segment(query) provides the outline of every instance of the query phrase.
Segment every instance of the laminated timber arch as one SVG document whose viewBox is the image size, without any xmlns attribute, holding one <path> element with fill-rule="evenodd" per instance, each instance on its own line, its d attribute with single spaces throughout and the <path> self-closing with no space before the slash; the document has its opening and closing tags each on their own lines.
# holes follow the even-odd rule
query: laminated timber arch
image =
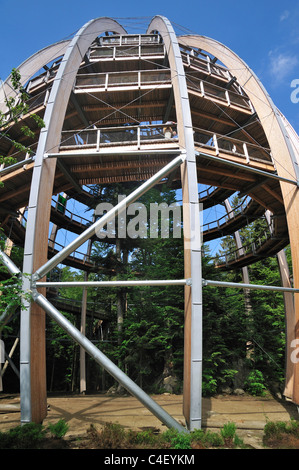
<svg viewBox="0 0 299 470">
<path fill-rule="evenodd" d="M 51 201 L 56 165 L 56 159 L 49 160 L 45 159 L 46 152 L 57 150 L 59 143 L 68 101 L 79 66 L 89 46 L 97 36 L 108 31 L 112 31 L 124 34 L 125 30 L 116 22 L 108 18 L 101 18 L 91 21 L 81 28 L 69 44 L 59 68 L 46 109 L 44 118 L 45 128 L 41 131 L 34 164 L 28 211 L 28 221 L 25 240 L 23 272 L 30 274 L 34 273 L 47 259 L 48 230 L 50 217 Z M 47 414 L 46 399 L 45 354 L 45 315 L 42 309 L 35 303 L 24 305 L 22 317 L 23 326 L 22 330 L 27 336 L 22 338 L 23 344 L 20 361 L 21 366 L 20 373 L 21 394 L 24 398 L 21 411 L 22 415 L 22 422 L 41 422 Z M 24 289 L 30 289 L 30 282 L 28 278 L 24 283 Z M 27 390 L 21 389 L 26 386 Z M 26 396 L 28 400 L 24 403 Z"/>
<path fill-rule="evenodd" d="M 286 215 L 292 256 L 293 276 L 293 288 L 299 288 L 299 245 L 298 241 L 299 221 L 299 196 L 298 185 L 299 177 L 298 158 L 298 137 L 287 121 L 274 104 L 260 81 L 247 64 L 232 51 L 224 45 L 212 39 L 206 37 L 189 35 L 180 37 L 180 41 L 189 47 L 202 49 L 222 62 L 235 76 L 240 86 L 245 90 L 255 109 L 265 132 L 271 150 L 271 154 L 276 166 L 277 174 L 283 178 L 288 178 L 298 182 L 296 186 L 280 180 L 280 184 Z M 299 293 L 294 293 L 294 300 L 295 318 L 289 318 L 288 321 L 293 330 L 288 332 L 287 357 L 288 366 L 287 389 L 287 394 L 295 403 L 299 404 L 299 362 L 294 364 L 291 360 L 292 347 L 290 341 L 299 339 Z M 292 306 L 289 310 L 291 316 L 294 312 Z"/>
<path fill-rule="evenodd" d="M 52 45 L 48 46 L 34 54 L 26 60 L 21 64 L 19 65 L 18 70 L 21 76 L 20 81 L 23 87 L 25 83 L 43 67 L 50 62 L 55 59 L 64 55 L 69 44 L 71 40 L 65 40 L 56 43 Z M 15 92 L 11 84 L 10 76 L 8 77 L 3 84 L 0 89 L 0 111 L 5 112 L 5 98 L 7 97 L 16 96 Z"/>
</svg>

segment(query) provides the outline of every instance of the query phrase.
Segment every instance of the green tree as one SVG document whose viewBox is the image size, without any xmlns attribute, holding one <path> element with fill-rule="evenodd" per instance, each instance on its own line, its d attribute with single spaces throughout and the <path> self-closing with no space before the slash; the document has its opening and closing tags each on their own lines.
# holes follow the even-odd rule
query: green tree
<svg viewBox="0 0 299 470">
<path fill-rule="evenodd" d="M 268 384 L 282 382 L 284 375 L 285 331 L 285 319 L 283 295 L 277 292 L 260 290 L 250 290 L 248 295 L 251 308 L 249 313 L 243 310 L 240 294 L 244 299 L 243 292 L 232 289 L 236 293 L 230 298 L 235 300 L 241 308 L 236 308 L 236 304 L 229 303 L 226 308 L 233 312 L 237 312 L 236 321 L 241 327 L 241 331 L 247 333 L 243 338 L 243 345 L 249 342 L 252 346 L 250 358 L 247 362 L 249 370 L 256 370 L 261 372 Z M 276 255 L 251 264 L 248 268 L 250 283 L 256 284 L 281 286 L 281 282 Z M 251 244 L 263 243 L 269 235 L 268 226 L 264 217 L 254 221 L 247 226 L 239 230 L 240 235 L 245 248 L 251 249 Z M 242 282 L 241 270 L 226 272 L 225 277 L 226 281 Z M 233 251 L 233 236 L 222 239 L 222 252 Z M 237 206 L 239 199 L 235 199 L 232 205 Z M 226 288 L 226 296 L 230 295 Z M 238 334 L 239 339 L 242 336 Z"/>
<path fill-rule="evenodd" d="M 15 156 L 0 155 L 0 164 L 11 165 L 17 161 L 16 155 L 20 154 L 33 154 L 30 144 L 25 145 L 18 140 L 10 136 L 10 129 L 15 125 L 21 122 L 22 116 L 29 112 L 28 100 L 29 96 L 25 89 L 22 85 L 20 72 L 14 68 L 11 73 L 11 81 L 13 89 L 16 93 L 16 97 L 11 96 L 5 98 L 5 103 L 7 107 L 6 113 L 0 112 L 0 135 L 11 143 L 15 149 Z M 21 135 L 27 138 L 27 141 L 35 139 L 35 134 L 31 126 L 24 124 L 20 126 Z M 30 113 L 30 119 L 32 120 L 32 124 L 38 127 L 39 129 L 45 126 L 43 119 L 35 113 Z"/>
</svg>

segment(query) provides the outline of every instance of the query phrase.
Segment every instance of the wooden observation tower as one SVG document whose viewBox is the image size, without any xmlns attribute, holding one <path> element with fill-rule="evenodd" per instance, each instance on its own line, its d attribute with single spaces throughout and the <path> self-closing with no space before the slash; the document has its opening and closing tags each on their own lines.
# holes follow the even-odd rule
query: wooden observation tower
<svg viewBox="0 0 299 470">
<path fill-rule="evenodd" d="M 79 256 L 80 246 L 94 236 L 97 229 L 124 209 L 120 204 L 112 213 L 93 223 L 78 222 L 66 212 L 59 211 L 52 201 L 53 196 L 64 195 L 88 205 L 92 197 L 90 185 L 135 182 L 137 189 L 124 202 L 128 204 L 163 179 L 174 188 L 182 188 L 184 207 L 184 229 L 185 275 L 183 280 L 168 280 L 185 286 L 184 413 L 188 429 L 201 428 L 202 318 L 202 287 L 205 283 L 201 273 L 201 231 L 199 215 L 199 203 L 205 208 L 212 204 L 223 203 L 236 192 L 248 196 L 248 203 L 244 209 L 246 217 L 235 217 L 204 232 L 203 237 L 207 240 L 234 233 L 253 218 L 268 214 L 271 227 L 271 236 L 253 250 L 237 247 L 235 255 L 225 258 L 219 267 L 225 269 L 243 268 L 256 260 L 280 253 L 283 284 L 286 293 L 287 349 L 286 396 L 299 405 L 299 363 L 291 360 L 292 347 L 299 338 L 299 253 L 298 136 L 275 106 L 252 70 L 230 49 L 214 40 L 198 35 L 176 36 L 171 24 L 165 17 L 155 16 L 142 34 L 130 34 L 115 20 L 108 18 L 95 19 L 84 25 L 72 39 L 54 44 L 36 53 L 19 66 L 22 81 L 28 95 L 29 111 L 10 127 L 9 135 L 32 148 L 33 156 L 16 150 L 3 131 L 0 141 L 0 154 L 16 157 L 16 163 L 0 167 L 0 176 L 4 186 L 0 188 L 0 224 L 12 242 L 24 245 L 24 260 L 22 272 L 31 274 L 32 278 L 23 278 L 23 289 L 33 292 L 32 302 L 25 305 L 21 313 L 21 349 L 20 370 L 22 422 L 41 422 L 46 415 L 45 328 L 45 312 L 57 320 L 86 351 L 93 354 L 85 338 L 72 329 L 46 297 L 46 275 L 60 262 L 90 272 L 95 268 L 87 254 Z M 169 426 L 176 425 L 148 397 L 101 356 L 99 351 L 98 361 Z M 31 113 L 38 114 L 45 121 L 45 128 L 34 128 L 34 144 L 21 134 L 21 126 L 29 121 Z M 77 236 L 69 245 L 61 247 L 49 235 L 50 226 L 67 228 Z M 293 270 L 293 287 L 288 279 L 283 250 L 290 242 Z M 13 93 L 9 77 L 0 88 L 0 110 L 6 112 L 5 99 Z M 11 272 L 18 272 L 3 252 L 1 258 Z M 172 133 L 168 136 L 163 132 L 167 122 L 171 122 Z M 209 189 L 199 195 L 198 184 L 208 185 Z M 22 221 L 25 213 L 26 225 Z"/>
</svg>

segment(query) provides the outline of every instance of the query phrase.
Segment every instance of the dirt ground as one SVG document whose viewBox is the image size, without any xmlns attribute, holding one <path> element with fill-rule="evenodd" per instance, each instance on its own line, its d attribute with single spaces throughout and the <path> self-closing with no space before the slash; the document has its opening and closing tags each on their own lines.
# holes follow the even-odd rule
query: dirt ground
<svg viewBox="0 0 299 470">
<path fill-rule="evenodd" d="M 119 396 L 103 394 L 96 394 L 92 395 L 70 395 L 48 396 L 48 414 L 43 424 L 55 423 L 63 417 L 69 426 L 66 437 L 72 438 L 84 435 L 91 424 L 99 428 L 106 422 L 118 423 L 126 428 L 137 430 L 144 430 L 150 428 L 156 428 L 162 431 L 168 429 L 135 398 L 130 396 Z M 271 397 L 264 398 L 247 396 L 220 395 L 215 397 L 203 399 L 202 428 L 216 430 L 222 427 L 226 422 L 234 422 L 237 427 L 237 435 L 243 439 L 244 443 L 259 450 L 263 448 L 262 439 L 264 426 L 269 421 L 290 421 L 291 418 L 299 420 L 299 414 L 296 406 L 289 402 L 276 400 Z M 20 399 L 18 395 L 10 395 L 0 392 L 0 431 L 5 431 L 20 424 Z M 164 394 L 151 397 L 180 423 L 184 425 L 185 421 L 182 412 L 182 405 L 183 397 L 179 395 Z"/>
</svg>

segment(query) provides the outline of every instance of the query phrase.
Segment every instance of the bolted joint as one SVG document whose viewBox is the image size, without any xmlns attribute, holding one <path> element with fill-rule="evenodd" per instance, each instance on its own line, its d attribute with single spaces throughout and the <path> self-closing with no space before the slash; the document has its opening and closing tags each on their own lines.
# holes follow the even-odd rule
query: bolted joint
<svg viewBox="0 0 299 470">
<path fill-rule="evenodd" d="M 32 277 L 32 283 L 33 283 L 35 284 L 40 278 L 39 274 L 37 272 L 33 274 Z"/>
<path fill-rule="evenodd" d="M 34 301 L 36 301 L 37 298 L 39 293 L 38 293 L 36 284 L 36 280 L 34 279 L 34 275 L 32 275 L 31 278 L 31 284 L 30 288 L 31 292 L 31 296 Z"/>
<path fill-rule="evenodd" d="M 39 295 L 39 294 L 36 288 L 32 287 L 31 292 L 31 296 L 34 301 L 36 301 Z"/>
</svg>

